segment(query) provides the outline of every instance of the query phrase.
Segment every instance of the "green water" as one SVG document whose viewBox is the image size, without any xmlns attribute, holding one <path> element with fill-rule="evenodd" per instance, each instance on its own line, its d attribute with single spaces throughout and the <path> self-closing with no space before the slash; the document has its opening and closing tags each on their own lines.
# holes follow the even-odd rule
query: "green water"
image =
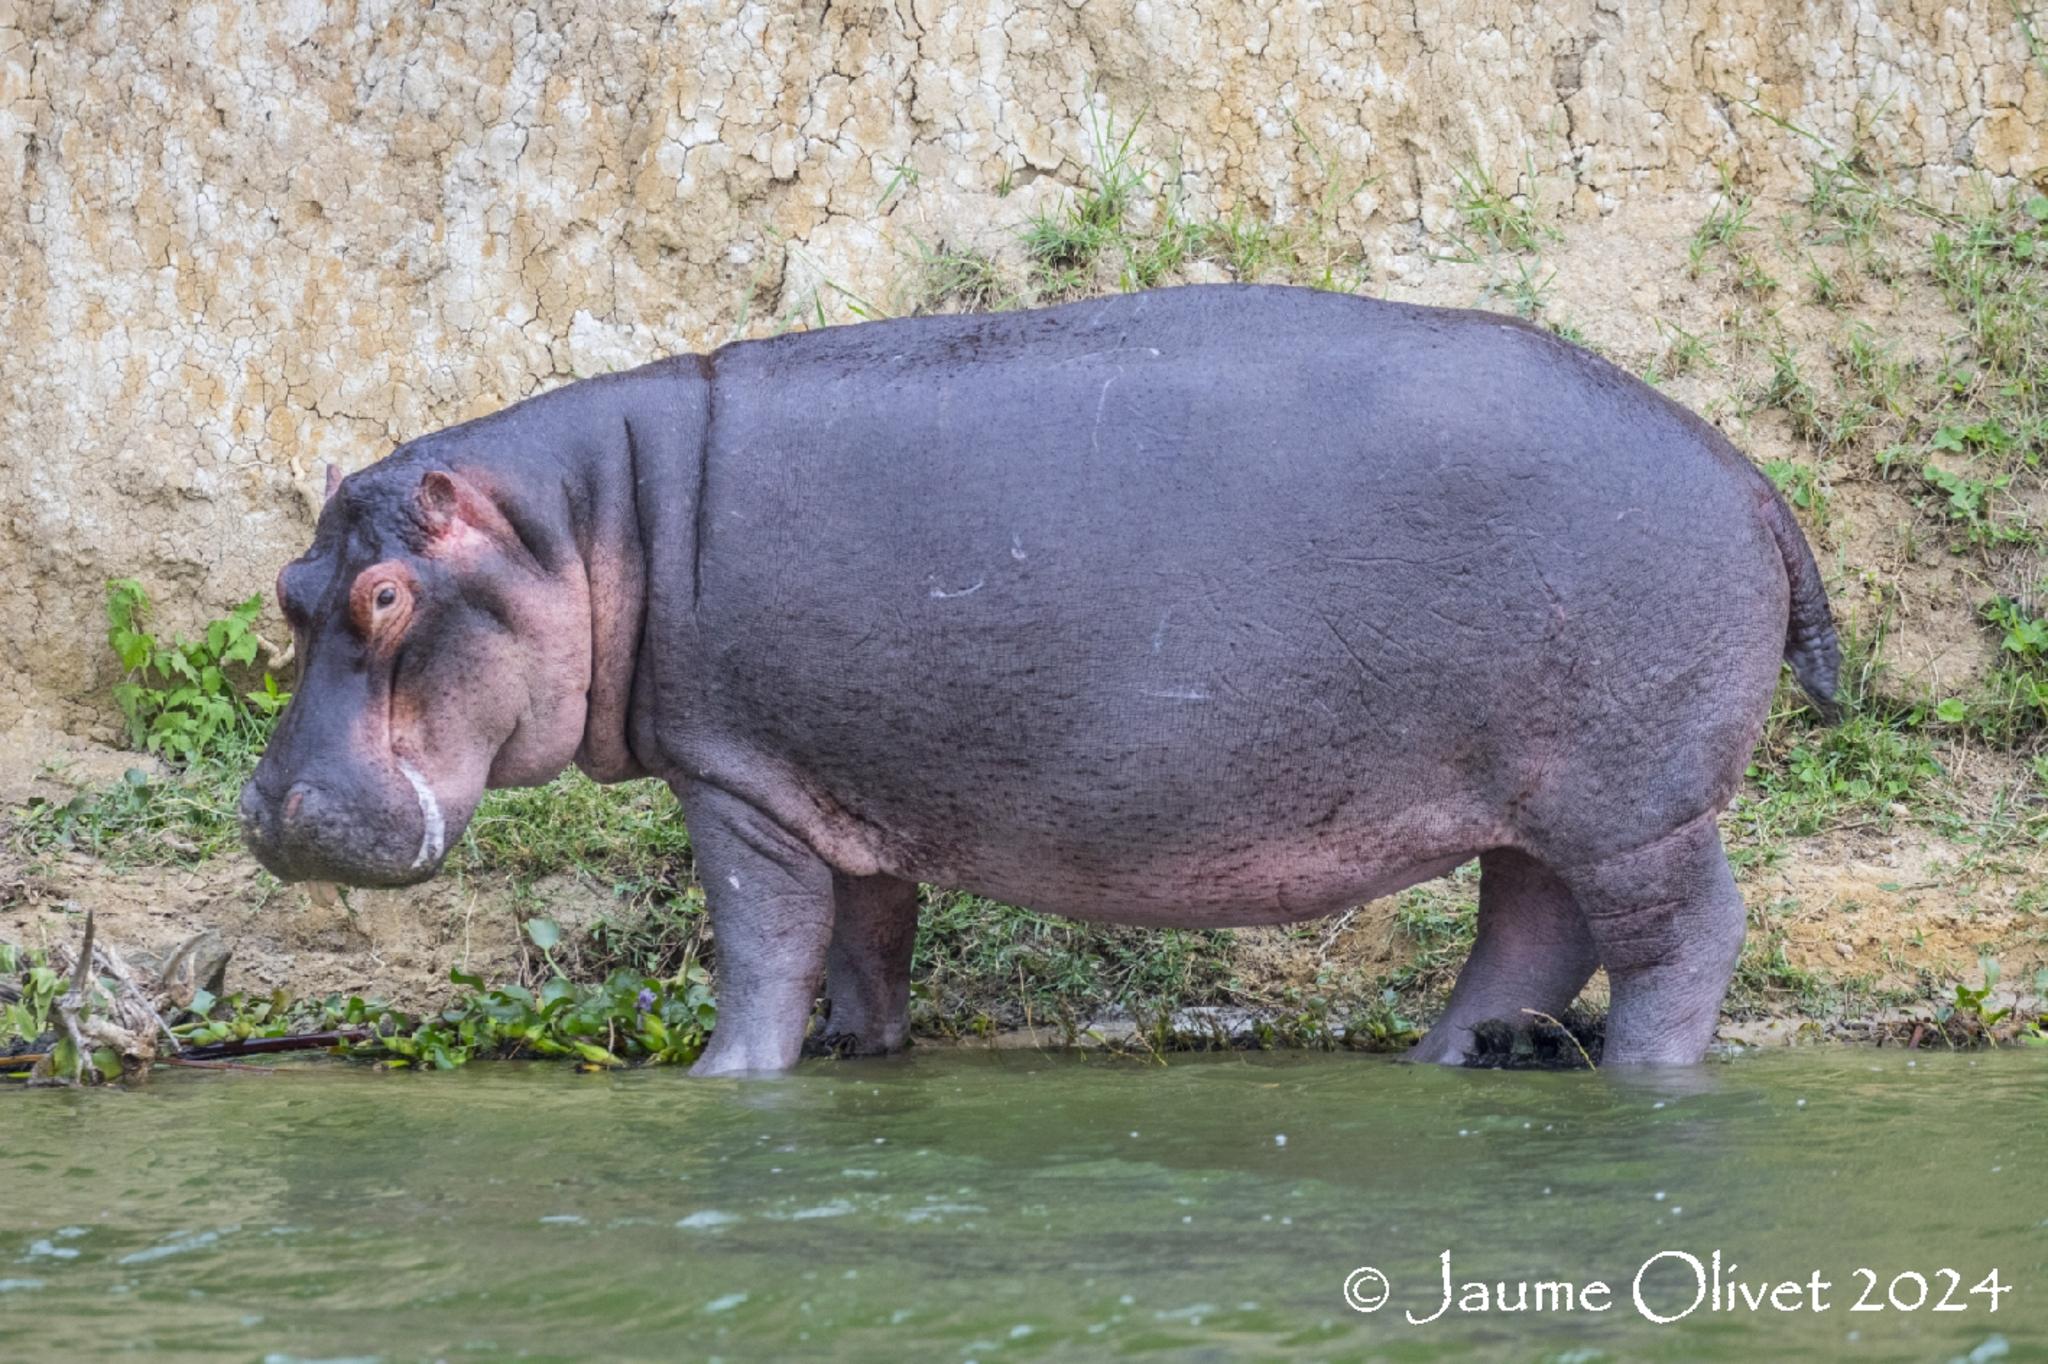
<svg viewBox="0 0 2048 1364">
<path fill-rule="evenodd" d="M 1934 1054 L 1835 1050 L 1748 1056 L 1655 1081 L 1604 1075 L 1452 1072 L 1354 1056 L 1185 1057 L 1163 1066 L 1110 1058 L 930 1050 L 899 1062 L 809 1065 L 786 1080 L 705 1083 L 665 1070 L 587 1077 L 554 1066 L 480 1065 L 453 1075 L 384 1074 L 330 1063 L 282 1076 L 172 1071 L 137 1092 L 0 1093 L 0 1360 L 69 1360 L 123 1355 L 252 1360 L 471 1358 L 982 1359 L 2048 1359 L 2048 1053 Z M 1629 1285 L 1652 1254 L 1684 1250 L 1708 1267 L 1717 1248 L 1739 1282 L 1829 1279 L 1828 1310 L 1711 1310 L 1660 1326 L 1637 1312 Z M 1452 1312 L 1415 1326 L 1442 1304 L 1440 1253 L 1449 1249 L 1455 1280 L 1607 1281 L 1610 1311 Z M 1667 1315 L 1693 1298 L 1691 1269 L 1669 1257 L 1644 1279 L 1646 1302 Z M 1925 1307 L 1856 1313 L 1862 1266 L 1910 1304 L 1915 1271 L 1931 1284 Z M 1390 1303 L 1369 1316 L 1347 1308 L 1341 1284 L 1365 1264 L 1391 1281 Z M 1955 1313 L 1932 1310 L 1949 1286 L 1943 1268 L 1959 1274 Z M 1969 1294 L 1995 1268 L 2005 1294 Z"/>
</svg>

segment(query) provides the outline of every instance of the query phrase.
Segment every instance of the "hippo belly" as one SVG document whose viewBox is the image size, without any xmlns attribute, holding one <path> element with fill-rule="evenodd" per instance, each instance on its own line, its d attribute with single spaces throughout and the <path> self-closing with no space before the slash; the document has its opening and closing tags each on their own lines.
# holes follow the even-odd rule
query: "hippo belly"
<svg viewBox="0 0 2048 1364">
<path fill-rule="evenodd" d="M 1755 509 L 1751 474 L 1711 455 L 1682 416 L 1654 406 L 1618 417 L 1609 394 L 1578 381 L 1586 361 L 1555 338 L 1495 319 L 1461 321 L 1449 346 L 1442 314 L 1282 292 L 1277 300 L 1231 295 L 1220 319 L 1121 300 L 1052 337 L 1014 336 L 979 318 L 973 352 L 908 342 L 922 328 L 849 328 L 855 356 L 741 347 L 721 353 L 699 534 L 692 687 L 706 694 L 680 749 L 716 749 L 733 788 L 761 792 L 821 846 L 854 848 L 851 865 L 1088 917 L 1199 925 L 1303 918 L 1415 882 L 1496 845 L 1561 843 L 1572 856 L 1628 845 L 1699 814 L 1737 779 L 1784 644 L 1783 570 Z M 1706 765 L 1670 783 L 1575 767 L 1625 744 L 1625 766 L 1649 774 L 1701 757 Z M 1709 662 L 1742 697 L 1734 708 L 1700 686 Z"/>
</svg>

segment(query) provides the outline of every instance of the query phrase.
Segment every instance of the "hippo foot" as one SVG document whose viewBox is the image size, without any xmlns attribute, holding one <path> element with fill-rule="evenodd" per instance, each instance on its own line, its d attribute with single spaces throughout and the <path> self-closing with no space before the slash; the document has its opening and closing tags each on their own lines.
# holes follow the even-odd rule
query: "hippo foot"
<svg viewBox="0 0 2048 1364">
<path fill-rule="evenodd" d="M 906 1039 L 898 1038 L 892 1042 L 886 1038 L 852 1031 L 834 1031 L 830 1029 L 806 1039 L 804 1050 L 805 1056 L 828 1056 L 843 1059 L 889 1055 L 903 1051 L 908 1044 Z"/>
<path fill-rule="evenodd" d="M 722 1077 L 770 1076 L 786 1073 L 795 1064 L 796 1055 L 777 1047 L 751 1048 L 741 1045 L 717 1046 L 715 1033 L 714 1041 L 691 1067 L 689 1074 L 697 1078 Z"/>
<path fill-rule="evenodd" d="M 1573 1008 L 1560 1018 L 1543 1016 L 1518 1020 L 1487 1019 L 1468 1026 L 1438 1026 L 1404 1056 L 1406 1061 L 1481 1069 L 1541 1070 L 1580 1070 L 1597 1068 L 1604 1044 L 1604 1020 Z"/>
<path fill-rule="evenodd" d="M 1525 1070 L 1580 1070 L 1597 1068 L 1604 1042 L 1604 1019 L 1592 1017 L 1574 1009 L 1557 1019 L 1546 1017 L 1524 1022 L 1525 1026 L 1503 1021 L 1489 1021 L 1474 1027 L 1463 1065 L 1472 1068 Z"/>
<path fill-rule="evenodd" d="M 1458 1066 L 1466 1063 L 1472 1038 L 1470 1029 L 1440 1024 L 1428 1031 L 1425 1036 L 1405 1053 L 1401 1059 L 1413 1063 Z"/>
</svg>

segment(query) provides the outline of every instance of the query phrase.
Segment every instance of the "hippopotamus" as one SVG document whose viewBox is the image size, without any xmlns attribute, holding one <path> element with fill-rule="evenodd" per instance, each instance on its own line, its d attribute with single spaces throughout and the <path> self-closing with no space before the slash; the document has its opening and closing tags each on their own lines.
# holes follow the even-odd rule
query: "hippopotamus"
<svg viewBox="0 0 2048 1364">
<path fill-rule="evenodd" d="M 300 660 L 296 691 L 241 799 L 247 845 L 277 877 L 399 887 L 434 875 L 488 787 L 544 783 L 573 763 L 599 782 L 659 777 L 677 793 L 711 916 L 721 1014 L 695 1073 L 777 1072 L 799 1060 L 823 977 L 830 1042 L 862 1055 L 903 1047 L 920 882 L 1077 918 L 1193 928 L 1298 922 L 1373 900 L 1479 860 L 1476 943 L 1416 1060 L 1464 1061 L 1478 1025 L 1563 1012 L 1599 966 L 1611 981 L 1605 1064 L 1696 1064 L 1711 1041 L 1746 919 L 1716 828 L 1762 729 L 1783 663 L 1825 711 L 1840 655 L 1811 548 L 1771 483 L 1713 427 L 1600 357 L 1518 320 L 1287 287 L 1178 287 L 1013 313 L 886 320 L 747 341 L 574 383 L 410 442 L 331 487 L 310 547 L 276 581 Z"/>
</svg>

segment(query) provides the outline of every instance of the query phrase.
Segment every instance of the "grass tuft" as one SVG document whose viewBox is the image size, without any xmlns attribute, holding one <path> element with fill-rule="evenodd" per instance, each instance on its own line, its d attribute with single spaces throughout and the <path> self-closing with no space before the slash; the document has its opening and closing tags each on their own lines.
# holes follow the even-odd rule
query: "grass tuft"
<svg viewBox="0 0 2048 1364">
<path fill-rule="evenodd" d="M 1462 228 L 1452 233 L 1457 252 L 1454 258 L 1474 262 L 1491 253 L 1537 254 L 1544 245 L 1561 240 L 1558 230 L 1547 221 L 1533 187 L 1536 182 L 1533 166 L 1525 164 L 1526 178 L 1532 189 L 1525 194 L 1509 194 L 1501 189 L 1488 168 L 1476 160 L 1463 170 L 1454 170 L 1458 192 L 1453 204 Z"/>
</svg>

